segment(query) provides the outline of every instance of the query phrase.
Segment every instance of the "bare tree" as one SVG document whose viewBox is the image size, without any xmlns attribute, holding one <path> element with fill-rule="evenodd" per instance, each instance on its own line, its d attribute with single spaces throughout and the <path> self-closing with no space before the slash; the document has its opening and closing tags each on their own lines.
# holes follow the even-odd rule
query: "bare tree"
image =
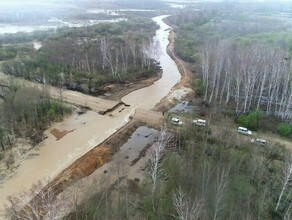
<svg viewBox="0 0 292 220">
<path fill-rule="evenodd" d="M 292 180 L 292 163 L 291 154 L 290 156 L 285 163 L 283 169 L 284 178 L 283 179 L 283 185 L 280 194 L 278 198 L 277 204 L 275 208 L 275 211 L 277 211 L 281 203 L 284 192 L 288 189 L 289 185 L 288 183 Z"/>
<path fill-rule="evenodd" d="M 207 45 L 204 47 L 199 51 L 201 63 L 201 68 L 203 76 L 203 80 L 205 84 L 205 90 L 204 101 L 206 101 L 208 93 L 209 85 L 209 71 L 210 71 L 211 47 Z"/>
<path fill-rule="evenodd" d="M 204 201 L 199 199 L 197 201 L 196 199 L 194 200 L 185 193 L 182 190 L 180 186 L 177 191 L 174 193 L 173 198 L 174 207 L 177 213 L 177 218 L 181 220 L 194 220 L 199 219 L 203 211 L 204 205 Z"/>
<path fill-rule="evenodd" d="M 66 201 L 63 201 L 58 203 L 54 202 L 56 197 L 55 192 L 50 188 L 46 187 L 46 191 L 42 189 L 46 186 L 47 181 L 39 181 L 28 190 L 25 190 L 16 195 L 8 197 L 9 204 L 5 205 L 3 217 L 6 219 L 30 219 L 28 220 L 48 219 L 52 220 L 59 219 L 63 216 L 59 216 L 61 210 L 65 207 Z M 33 198 L 38 194 L 38 200 Z"/>
<path fill-rule="evenodd" d="M 148 173 L 151 179 L 153 185 L 152 188 L 152 193 L 154 193 L 156 189 L 157 185 L 157 181 L 159 177 L 161 177 L 163 171 L 161 168 L 161 163 L 160 163 L 165 151 L 164 151 L 166 146 L 169 141 L 170 137 L 170 134 L 166 131 L 168 130 L 163 129 L 160 134 L 160 135 L 159 139 L 157 143 L 155 143 L 154 150 L 151 156 L 150 155 L 149 166 L 149 171 Z"/>
<path fill-rule="evenodd" d="M 201 166 L 202 172 L 202 190 L 201 195 L 202 193 L 202 198 L 206 198 L 207 193 L 209 184 L 212 174 L 214 170 L 215 169 L 212 169 L 210 162 L 206 159 L 205 158 Z"/>
<path fill-rule="evenodd" d="M 224 207 L 224 205 L 223 201 L 225 196 L 225 192 L 227 184 L 227 178 L 229 174 L 230 168 L 227 169 L 223 168 L 222 171 L 218 170 L 217 174 L 217 178 L 215 192 L 215 205 L 214 209 L 213 220 L 216 220 L 220 214 Z"/>
<path fill-rule="evenodd" d="M 205 87 L 204 101 L 212 102 L 217 101 L 219 96 L 219 104 L 221 104 L 225 95 L 225 106 L 232 98 L 236 105 L 236 114 L 249 112 L 253 107 L 258 109 L 261 107 L 266 107 L 266 114 L 273 114 L 288 122 L 292 119 L 292 88 L 291 83 L 292 79 L 290 71 L 292 64 L 291 60 L 287 57 L 287 53 L 282 49 L 264 46 L 260 46 L 256 44 L 246 47 L 239 45 L 231 44 L 224 41 L 219 41 L 215 43 L 211 41 L 199 50 L 201 65 L 201 71 L 203 80 Z"/>
</svg>

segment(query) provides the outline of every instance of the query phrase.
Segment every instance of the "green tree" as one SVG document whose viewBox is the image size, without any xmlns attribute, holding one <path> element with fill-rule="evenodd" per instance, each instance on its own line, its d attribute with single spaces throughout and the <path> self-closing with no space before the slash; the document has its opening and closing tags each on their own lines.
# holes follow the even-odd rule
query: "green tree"
<svg viewBox="0 0 292 220">
<path fill-rule="evenodd" d="M 253 130 L 257 130 L 259 128 L 259 124 L 261 120 L 263 117 L 263 112 L 261 110 L 257 110 L 248 114 L 243 114 L 239 116 L 237 120 L 240 125 L 248 128 Z"/>
<path fill-rule="evenodd" d="M 281 136 L 286 137 L 287 137 L 291 136 L 292 132 L 292 126 L 288 124 L 281 123 L 278 127 L 278 132 Z"/>
</svg>

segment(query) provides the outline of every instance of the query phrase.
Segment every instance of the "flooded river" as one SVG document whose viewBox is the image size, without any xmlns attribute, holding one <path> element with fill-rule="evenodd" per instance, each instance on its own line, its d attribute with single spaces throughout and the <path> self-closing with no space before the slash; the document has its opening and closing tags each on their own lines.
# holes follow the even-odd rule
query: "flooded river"
<svg viewBox="0 0 292 220">
<path fill-rule="evenodd" d="M 156 33 L 155 39 L 159 41 L 161 51 L 158 56 L 158 60 L 162 66 L 163 74 L 161 78 L 157 82 L 150 86 L 133 92 L 129 94 L 121 100 L 130 105 L 130 107 L 125 108 L 121 106 L 113 111 L 110 115 L 100 115 L 96 112 L 90 111 L 82 115 L 75 114 L 66 119 L 62 122 L 53 124 L 50 130 L 46 131 L 47 138 L 41 143 L 38 149 L 31 153 L 39 155 L 23 161 L 16 171 L 15 175 L 0 185 L 0 209 L 6 201 L 7 196 L 11 195 L 20 191 L 20 190 L 29 188 L 33 183 L 40 179 L 51 179 L 71 164 L 77 159 L 103 141 L 112 134 L 120 127 L 127 123 L 129 116 L 134 112 L 136 108 L 151 109 L 164 97 L 169 93 L 171 89 L 180 79 L 180 74 L 173 60 L 167 55 L 166 50 L 168 43 L 169 27 L 162 20 L 165 16 L 160 16 L 153 19 L 161 27 Z M 72 131 L 58 141 L 49 131 L 54 128 L 62 130 Z"/>
<path fill-rule="evenodd" d="M 163 72 L 162 78 L 150 86 L 133 92 L 122 98 L 122 101 L 128 104 L 130 104 L 140 108 L 147 109 L 151 109 L 163 98 L 169 93 L 171 89 L 175 84 L 179 82 L 180 78 L 180 74 L 177 67 L 175 63 L 167 53 L 166 48 L 169 42 L 168 38 L 170 27 L 161 20 L 168 16 L 160 16 L 153 19 L 161 28 L 157 30 L 155 38 L 159 43 L 161 50 L 157 58 L 161 65 Z"/>
</svg>

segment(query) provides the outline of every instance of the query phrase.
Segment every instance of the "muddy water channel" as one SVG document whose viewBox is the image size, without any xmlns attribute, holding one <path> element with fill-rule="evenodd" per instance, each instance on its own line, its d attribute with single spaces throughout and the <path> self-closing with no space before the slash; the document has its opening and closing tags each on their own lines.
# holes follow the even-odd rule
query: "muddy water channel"
<svg viewBox="0 0 292 220">
<path fill-rule="evenodd" d="M 155 40 L 159 42 L 161 50 L 158 54 L 157 61 L 159 61 L 162 68 L 163 72 L 162 78 L 150 86 L 133 92 L 122 98 L 122 101 L 128 104 L 133 105 L 140 108 L 147 109 L 151 109 L 164 97 L 169 93 L 171 89 L 175 84 L 179 82 L 181 76 L 175 63 L 167 53 L 166 49 L 169 42 L 168 38 L 169 34 L 170 27 L 164 23 L 162 19 L 168 16 L 160 16 L 153 19 L 161 28 L 156 32 Z"/>
<path fill-rule="evenodd" d="M 133 114 L 136 108 L 151 109 L 164 97 L 169 93 L 171 89 L 180 79 L 180 74 L 173 60 L 167 55 L 166 50 L 168 43 L 169 27 L 162 20 L 165 16 L 154 17 L 154 20 L 160 27 L 156 34 L 155 39 L 159 41 L 160 47 L 160 52 L 157 59 L 160 63 L 163 70 L 163 74 L 162 78 L 152 85 L 148 87 L 135 91 L 129 94 L 121 100 L 130 105 L 129 107 L 121 106 L 110 113 L 111 114 L 101 115 L 92 111 L 88 111 L 84 114 L 80 115 L 76 113 L 66 119 L 62 122 L 54 124 L 46 133 L 48 137 L 34 150 L 29 154 L 37 155 L 23 160 L 12 176 L 4 180 L 0 185 L 0 209 L 2 208 L 8 196 L 18 192 L 23 189 L 27 189 L 36 181 L 42 179 L 51 179 L 53 178 L 77 159 L 102 142 L 122 126 L 127 123 L 129 116 Z M 71 131 L 59 140 L 49 132 L 53 129 Z"/>
</svg>

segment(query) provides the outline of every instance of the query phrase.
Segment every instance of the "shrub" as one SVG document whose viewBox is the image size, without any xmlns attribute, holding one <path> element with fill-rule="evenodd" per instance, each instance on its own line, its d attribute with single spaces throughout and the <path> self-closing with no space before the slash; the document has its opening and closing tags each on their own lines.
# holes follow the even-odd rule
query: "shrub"
<svg viewBox="0 0 292 220">
<path fill-rule="evenodd" d="M 292 132 L 292 126 L 288 124 L 281 123 L 278 127 L 278 132 L 281 136 L 286 137 L 287 137 L 291 136 Z"/>
<path fill-rule="evenodd" d="M 193 86 L 197 95 L 199 96 L 203 96 L 204 95 L 205 87 L 205 86 L 202 79 L 196 79 L 193 84 Z"/>
<path fill-rule="evenodd" d="M 240 125 L 248 128 L 253 130 L 257 130 L 259 127 L 260 120 L 262 119 L 264 114 L 263 113 L 261 110 L 257 110 L 251 113 L 246 115 L 247 114 L 240 115 L 237 120 Z"/>
</svg>

